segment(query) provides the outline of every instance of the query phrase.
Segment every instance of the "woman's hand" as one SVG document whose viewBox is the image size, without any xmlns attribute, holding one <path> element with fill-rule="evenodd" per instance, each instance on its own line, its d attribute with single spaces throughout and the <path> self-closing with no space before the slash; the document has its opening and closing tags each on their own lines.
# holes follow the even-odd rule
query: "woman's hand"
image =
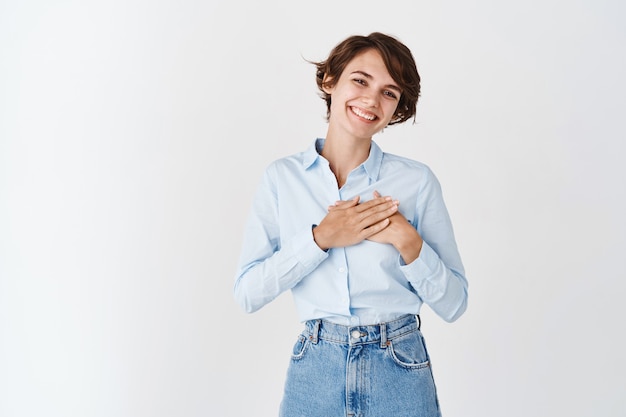
<svg viewBox="0 0 626 417">
<path fill-rule="evenodd" d="M 389 197 L 382 197 L 378 194 L 376 198 L 365 203 L 359 204 L 360 197 L 358 196 L 351 200 L 338 202 L 330 207 L 327 215 L 313 231 L 314 240 L 321 249 L 326 250 L 333 247 L 343 247 L 353 245 L 371 237 L 382 231 L 390 225 L 390 217 L 397 212 L 398 202 L 393 200 Z"/>
<path fill-rule="evenodd" d="M 399 211 L 388 218 L 390 222 L 388 226 L 377 233 L 368 237 L 368 240 L 380 243 L 392 244 L 400 253 L 405 263 L 408 264 L 417 259 L 421 251 L 423 240 L 417 231 Z M 375 190 L 374 195 L 378 199 L 381 195 Z"/>
</svg>

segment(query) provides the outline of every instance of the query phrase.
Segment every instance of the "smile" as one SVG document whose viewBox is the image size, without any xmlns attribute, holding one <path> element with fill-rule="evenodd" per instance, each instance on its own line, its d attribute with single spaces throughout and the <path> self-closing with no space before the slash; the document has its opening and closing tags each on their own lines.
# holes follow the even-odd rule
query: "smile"
<svg viewBox="0 0 626 417">
<path fill-rule="evenodd" d="M 356 107 L 350 107 L 351 111 L 356 115 L 367 120 L 371 121 L 376 120 L 377 116 L 368 112 L 366 112 Z"/>
</svg>

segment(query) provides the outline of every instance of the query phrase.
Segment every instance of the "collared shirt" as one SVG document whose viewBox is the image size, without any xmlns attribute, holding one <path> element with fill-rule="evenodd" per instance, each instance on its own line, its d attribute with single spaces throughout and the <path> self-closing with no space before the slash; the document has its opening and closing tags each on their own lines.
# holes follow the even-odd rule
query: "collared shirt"
<svg viewBox="0 0 626 417">
<path fill-rule="evenodd" d="M 317 139 L 306 151 L 277 160 L 267 167 L 253 201 L 253 206 L 245 229 L 242 252 L 239 261 L 234 289 L 235 298 L 246 312 L 254 312 L 287 290 L 291 290 L 300 320 L 323 319 L 346 325 L 363 325 L 389 321 L 406 314 L 418 314 L 424 302 L 446 321 L 456 320 L 467 308 L 467 282 L 438 179 L 425 164 L 384 152 L 372 141 L 368 159 L 350 173 L 344 185 L 340 189 L 327 160 L 320 155 L 325 140 Z M 416 229 L 424 241 L 419 257 L 409 264 L 405 264 L 398 251 L 391 245 L 366 240 L 351 246 L 321 250 L 314 241 L 312 230 L 326 215 L 329 206 L 340 200 L 349 200 L 358 195 L 361 203 L 372 199 L 374 191 L 400 201 L 399 210 Z"/>
</svg>

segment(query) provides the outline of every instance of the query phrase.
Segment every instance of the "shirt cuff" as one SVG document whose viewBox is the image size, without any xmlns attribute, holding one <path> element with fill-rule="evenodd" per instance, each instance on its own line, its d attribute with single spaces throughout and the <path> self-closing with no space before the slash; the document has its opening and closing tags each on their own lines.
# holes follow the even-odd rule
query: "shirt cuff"
<svg viewBox="0 0 626 417">
<path fill-rule="evenodd" d="M 317 267 L 322 261 L 328 257 L 328 252 L 321 249 L 316 243 L 313 237 L 312 228 L 310 226 L 295 235 L 290 242 L 293 252 L 292 252 L 295 259 L 303 266 L 306 271 L 309 271 Z"/>
<path fill-rule="evenodd" d="M 419 257 L 409 264 L 404 263 L 403 259 L 399 255 L 400 268 L 401 270 L 409 281 L 418 282 L 427 279 L 435 274 L 439 267 L 440 259 L 437 253 L 424 241 L 423 242 Z"/>
</svg>

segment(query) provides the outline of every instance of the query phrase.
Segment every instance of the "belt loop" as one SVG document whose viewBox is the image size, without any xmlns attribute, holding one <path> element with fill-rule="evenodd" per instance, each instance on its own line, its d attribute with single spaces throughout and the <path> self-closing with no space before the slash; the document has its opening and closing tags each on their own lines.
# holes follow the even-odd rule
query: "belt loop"
<svg viewBox="0 0 626 417">
<path fill-rule="evenodd" d="M 382 348 L 386 348 L 387 346 L 387 337 L 386 330 L 387 324 L 385 323 L 381 323 L 380 326 L 380 336 L 381 338 L 380 343 L 380 347 Z"/>
<path fill-rule="evenodd" d="M 416 317 L 418 325 L 418 330 L 421 330 L 421 319 L 419 314 L 417 314 Z"/>
<path fill-rule="evenodd" d="M 317 344 L 319 339 L 319 334 L 321 322 L 321 320 L 319 319 L 315 321 L 315 322 L 311 338 L 311 340 L 313 344 Z"/>
</svg>

